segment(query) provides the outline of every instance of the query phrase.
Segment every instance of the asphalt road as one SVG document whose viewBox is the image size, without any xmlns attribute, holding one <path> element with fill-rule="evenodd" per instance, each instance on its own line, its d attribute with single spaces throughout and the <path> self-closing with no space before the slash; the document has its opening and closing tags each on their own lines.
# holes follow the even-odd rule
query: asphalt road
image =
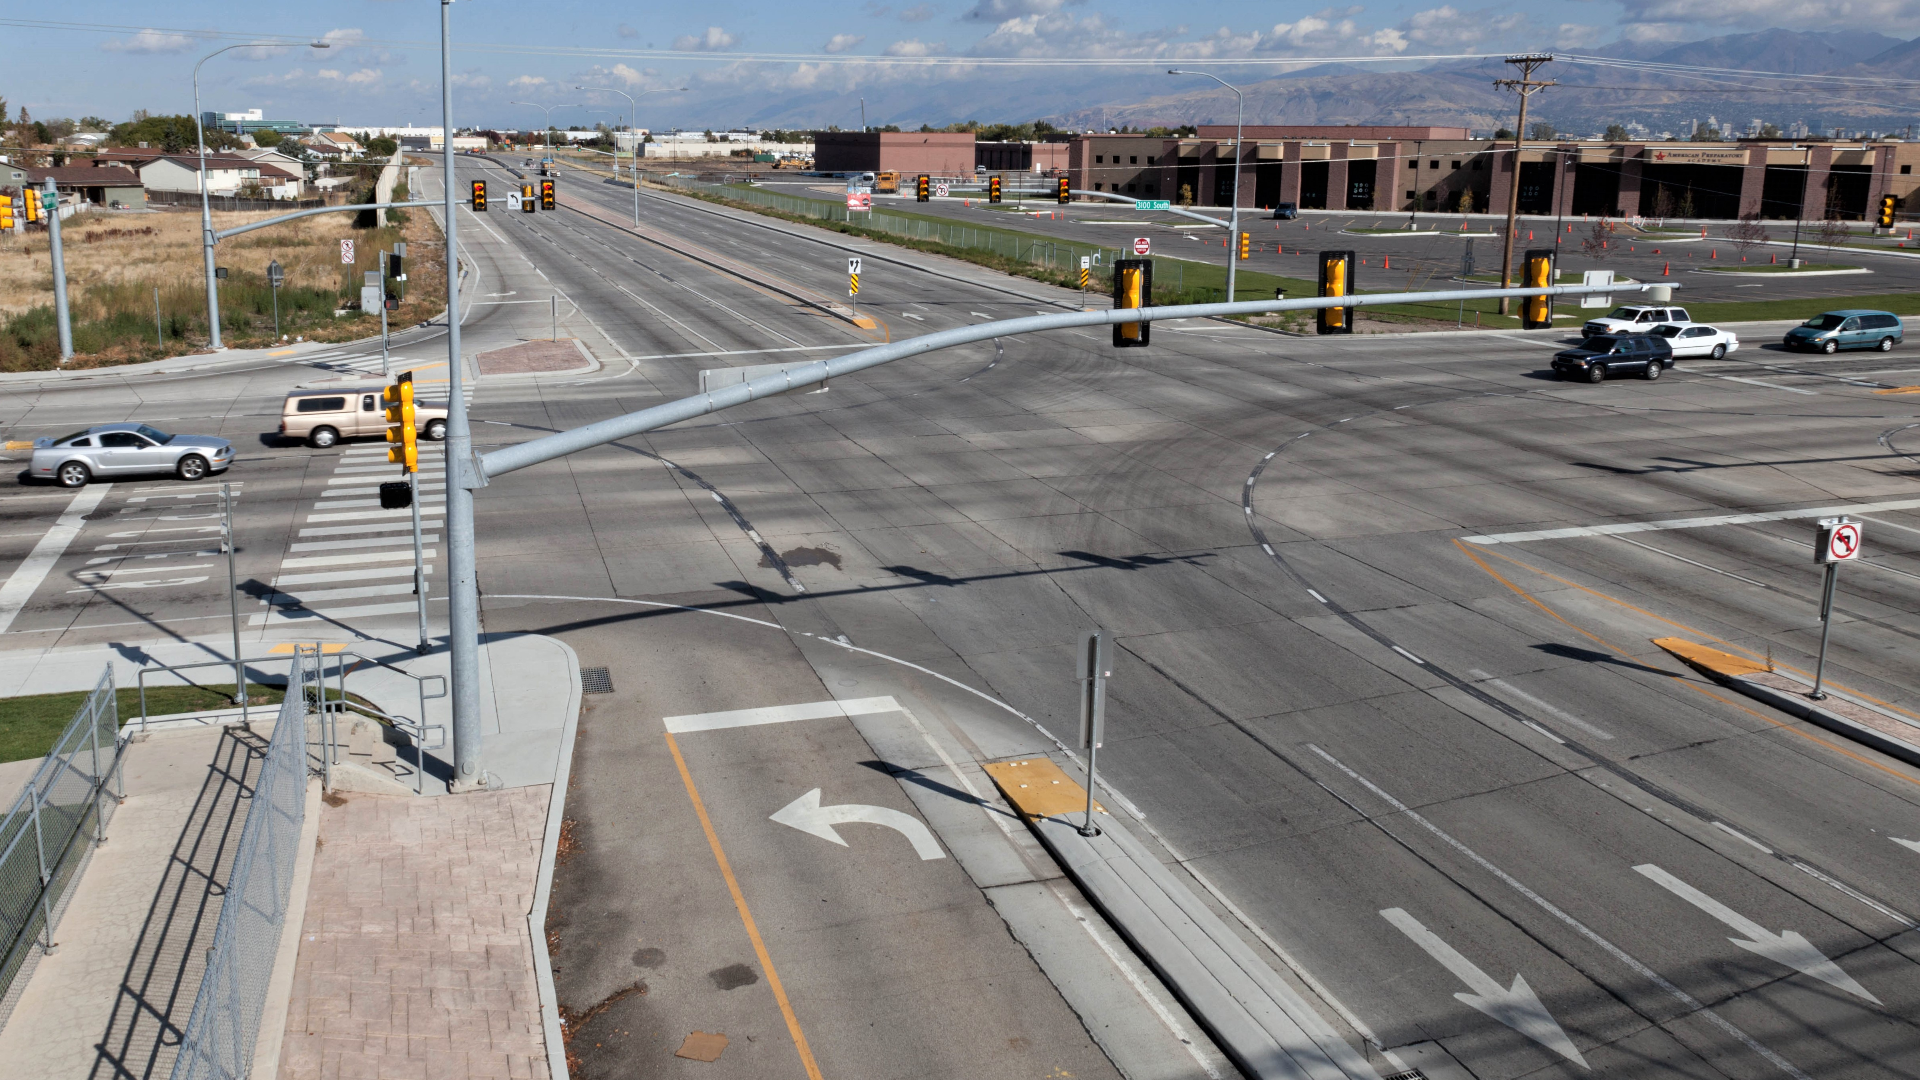
<svg viewBox="0 0 1920 1080">
<path fill-rule="evenodd" d="M 1326 987 L 1329 1021 L 1361 1020 L 1383 1048 L 1435 1043 L 1482 1080 L 1532 1075 L 1905 1077 L 1920 1063 L 1920 849 L 1919 771 L 1719 691 L 1649 643 L 1667 634 L 1727 642 L 1809 670 L 1819 637 L 1810 520 L 1730 521 L 1635 534 L 1466 542 L 1546 529 L 1873 503 L 1914 503 L 1866 513 L 1869 558 L 1843 574 L 1828 677 L 1919 712 L 1913 665 L 1920 544 L 1913 399 L 1871 392 L 1920 382 L 1912 349 L 1818 360 L 1751 346 L 1723 362 L 1685 361 L 1663 380 L 1562 385 L 1545 368 L 1556 338 L 1525 334 L 1301 339 L 1204 321 L 1157 326 L 1152 349 L 1114 351 L 1099 334 L 1069 332 L 946 351 L 496 479 L 477 499 L 487 626 L 555 632 L 609 666 L 624 697 L 583 727 L 586 865 L 621 873 L 650 810 L 680 838 L 644 869 L 653 889 L 679 873 L 700 904 L 725 905 L 685 787 L 706 791 L 717 846 L 735 851 L 746 904 L 768 914 L 768 955 L 791 966 L 796 1022 L 854 1076 L 902 1041 L 944 1073 L 991 1032 L 981 1069 L 1089 1068 L 1084 1033 L 1000 939 L 952 868 L 852 828 L 847 849 L 764 820 L 811 785 L 833 802 L 898 803 L 836 720 L 685 737 L 683 773 L 651 733 L 667 715 L 887 695 L 914 702 L 981 761 L 1043 752 L 1075 726 L 1071 641 L 1096 624 L 1120 637 L 1102 771 L 1176 850 Z M 539 315 L 588 344 L 605 366 L 587 377 L 482 381 L 473 401 L 478 442 L 505 443 L 692 393 L 700 368 L 799 359 L 953 325 L 1078 305 L 1074 293 L 645 192 L 640 238 L 604 222 L 628 214 L 629 191 L 568 182 L 584 213 L 489 214 L 465 235 L 478 303 L 465 327 L 471 351 L 540 334 Z M 339 451 L 253 447 L 287 385 L 314 374 L 278 365 L 190 378 L 16 391 L 0 411 L 15 438 L 152 413 L 255 440 L 235 470 L 254 579 L 292 555 L 297 514 L 344 465 Z M 128 493 L 180 493 L 162 481 L 114 487 L 5 635 L 13 648 L 219 630 L 221 578 L 139 591 L 67 591 L 143 507 Z M 562 1000 L 598 1002 L 650 968 L 643 898 L 561 870 L 566 917 L 613 929 L 561 956 Z M 662 985 L 765 995 L 766 974 L 739 935 L 705 939 Z M 5 498 L 1 559 L 20 560 L 72 497 L 29 487 Z M 846 254 L 867 258 L 859 303 L 881 326 L 864 333 L 803 299 L 843 296 Z M 791 1039 L 770 995 L 725 1022 Z M 862 1021 L 874 985 L 921 1004 Z M 1519 977 L 1551 1020 L 1498 1002 Z M 923 939 L 978 963 L 941 965 L 899 943 Z M 662 1034 L 592 1072 L 651 1060 Z M 714 262 L 747 263 L 781 289 L 715 271 Z M 154 550 L 199 562 L 198 532 Z M 804 1075 L 795 1056 L 768 1057 L 766 1075 Z M 404 613 L 366 615 L 372 633 L 406 626 Z M 688 988 L 671 1020 L 699 1015 Z"/>
<path fill-rule="evenodd" d="M 1792 254 L 1793 222 L 1765 222 L 1771 242 L 1742 251 L 1724 236 L 1728 222 L 1711 225 L 1703 239 L 1696 229 L 1676 228 L 1683 236 L 1644 240 L 1627 228 L 1610 235 L 1605 251 L 1587 254 L 1582 243 L 1593 239 L 1593 220 L 1522 217 L 1516 252 L 1558 245 L 1562 271 L 1609 269 L 1636 280 L 1679 281 L 1678 302 L 1749 301 L 1782 298 L 1882 295 L 1920 287 L 1920 241 L 1861 239 L 1831 251 L 1815 243 L 1816 227 L 1803 228 L 1798 254 L 1809 263 L 1846 265 L 1870 273 L 1786 278 L 1775 275 L 1736 277 L 1721 271 L 1740 272 L 1743 255 L 1748 264 L 1786 263 Z M 1364 290 L 1437 288 L 1462 272 L 1469 244 L 1476 273 L 1497 273 L 1501 254 L 1499 219 L 1483 216 L 1417 214 L 1415 232 L 1407 232 L 1408 215 L 1311 211 L 1293 220 L 1277 221 L 1258 210 L 1243 212 L 1242 230 L 1251 234 L 1252 255 L 1241 267 L 1310 280 L 1315 276 L 1314 254 L 1322 250 L 1353 250 L 1365 263 L 1358 281 Z M 1012 199 L 991 210 L 980 199 L 955 197 L 918 204 L 910 195 L 876 197 L 875 206 L 1125 250 L 1136 237 L 1148 237 L 1157 256 L 1224 264 L 1224 229 L 1163 212 L 1135 210 L 1125 204 L 1078 201 L 1062 208 L 1049 199 L 1025 201 L 1023 214 Z M 832 180 L 762 182 L 765 189 L 818 199 L 832 199 L 841 188 Z M 1195 207 L 1197 213 L 1225 219 L 1223 208 Z"/>
</svg>

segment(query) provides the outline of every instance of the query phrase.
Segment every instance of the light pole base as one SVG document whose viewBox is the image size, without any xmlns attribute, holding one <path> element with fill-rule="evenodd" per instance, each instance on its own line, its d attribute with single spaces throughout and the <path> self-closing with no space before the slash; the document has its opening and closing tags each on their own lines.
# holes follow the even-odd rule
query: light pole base
<svg viewBox="0 0 1920 1080">
<path fill-rule="evenodd" d="M 475 779 L 455 778 L 449 785 L 449 792 L 455 794 L 483 791 L 503 790 L 504 786 L 500 778 L 489 772 L 482 771 Z"/>
</svg>

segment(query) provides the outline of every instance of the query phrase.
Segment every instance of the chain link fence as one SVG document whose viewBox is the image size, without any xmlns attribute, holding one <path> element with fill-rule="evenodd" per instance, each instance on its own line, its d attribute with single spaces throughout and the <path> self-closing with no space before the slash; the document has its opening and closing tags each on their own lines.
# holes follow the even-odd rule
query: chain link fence
<svg viewBox="0 0 1920 1080">
<path fill-rule="evenodd" d="M 103 836 L 106 825 L 124 793 L 117 780 L 120 751 L 116 687 L 111 664 L 105 671 L 0 823 L 0 985 L 0 1025 L 4 1023 L 37 957 L 52 949 L 54 932 L 74 882 Z"/>
<path fill-rule="evenodd" d="M 241 834 L 205 970 L 171 1075 L 174 1080 L 242 1080 L 250 1071 L 264 1003 L 283 930 L 306 802 L 308 718 L 322 708 L 319 652 L 297 649 L 291 666 L 287 688 Z"/>
</svg>

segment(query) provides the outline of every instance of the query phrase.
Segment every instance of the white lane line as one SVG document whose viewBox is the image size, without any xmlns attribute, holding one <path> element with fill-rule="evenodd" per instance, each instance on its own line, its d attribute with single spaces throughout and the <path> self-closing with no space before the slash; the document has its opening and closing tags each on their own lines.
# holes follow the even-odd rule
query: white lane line
<svg viewBox="0 0 1920 1080">
<path fill-rule="evenodd" d="M 1717 820 L 1711 822 L 1712 826 L 1770 856 L 1776 853 L 1758 841 Z"/>
<path fill-rule="evenodd" d="M 873 698 L 827 701 L 790 705 L 666 717 L 664 721 L 668 733 L 679 733 L 771 724 L 815 719 L 900 711 L 900 707 L 894 698 L 886 696 Z"/>
<path fill-rule="evenodd" d="M 412 510 L 367 510 L 335 513 L 314 513 L 307 515 L 306 522 L 364 520 L 389 520 L 397 518 L 406 519 L 411 517 Z M 443 515 L 446 511 L 444 506 L 423 506 L 419 509 L 422 516 Z"/>
<path fill-rule="evenodd" d="M 1817 396 L 1817 392 L 1741 377 L 1722 375 L 1717 375 L 1699 371 L 1691 372 L 1702 377 L 1731 381 L 1809 396 Z"/>
<path fill-rule="evenodd" d="M 1813 1080 L 1806 1073 L 1660 974 L 1467 846 L 1430 820 L 1314 744 L 1308 743 L 1309 750 L 1367 789 L 1398 812 L 1511 888 L 1676 1000 L 1689 1012 L 1700 1016 L 1795 1080 Z"/>
<path fill-rule="evenodd" d="M 1469 669 L 1469 675 L 1488 683 L 1565 723 L 1600 739 L 1610 740 L 1614 738 L 1612 734 L 1586 721 L 1485 672 L 1475 669 Z"/>
<path fill-rule="evenodd" d="M 310 591 L 303 591 L 293 598 L 298 600 L 301 605 L 311 607 L 313 601 L 353 599 L 388 595 L 413 594 L 414 589 L 411 581 L 396 584 L 350 587 Z"/>
<path fill-rule="evenodd" d="M 1872 503 L 1839 505 L 1789 510 L 1574 527 L 1461 537 L 1464 542 L 1486 545 L 1670 530 L 1837 516 L 1843 514 L 1853 515 L 1920 508 L 1920 498 Z"/>
<path fill-rule="evenodd" d="M 1763 588 L 1773 588 L 1765 584 L 1753 579 L 1681 556 L 1675 553 L 1623 537 L 1618 537 L 1621 541 L 1711 572 Z"/>
<path fill-rule="evenodd" d="M 84 526 L 85 516 L 98 507 L 114 485 L 107 483 L 87 486 L 77 493 L 57 520 L 0 588 L 0 633 L 5 633 L 66 549 Z"/>
<path fill-rule="evenodd" d="M 352 570 L 326 571 L 277 575 L 271 583 L 276 589 L 286 586 L 345 581 L 354 581 L 393 577 L 411 577 L 414 569 L 411 565 L 382 567 L 363 567 Z M 423 572 L 430 575 L 433 571 L 433 566 L 428 564 L 422 567 Z"/>
<path fill-rule="evenodd" d="M 410 529 L 410 520 L 386 524 L 372 524 L 306 528 L 299 530 L 298 535 L 302 537 L 352 535 L 363 535 L 392 532 L 394 530 Z"/>
<path fill-rule="evenodd" d="M 284 609 L 250 616 L 249 626 L 259 626 L 284 622 L 309 622 L 321 620 L 332 621 L 346 619 L 405 613 L 411 615 L 418 609 L 413 601 L 402 603 L 359 606 L 316 610 L 301 608 Z"/>
</svg>

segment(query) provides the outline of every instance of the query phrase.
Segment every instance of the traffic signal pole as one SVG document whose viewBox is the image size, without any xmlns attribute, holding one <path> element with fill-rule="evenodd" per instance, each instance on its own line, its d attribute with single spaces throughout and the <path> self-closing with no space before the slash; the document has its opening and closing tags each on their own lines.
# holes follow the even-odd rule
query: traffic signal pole
<svg viewBox="0 0 1920 1080">
<path fill-rule="evenodd" d="M 472 489 L 487 483 L 472 463 L 472 443 L 464 391 L 463 358 L 461 354 L 457 209 L 450 48 L 450 0 L 441 0 L 441 56 L 443 103 L 443 178 L 449 389 L 447 426 L 444 452 L 449 609 L 449 641 L 455 777 L 451 786 L 458 791 L 486 786 L 491 778 L 482 768 L 479 677 L 479 627 Z"/>
<path fill-rule="evenodd" d="M 1519 98 L 1513 154 L 1513 172 L 1510 184 L 1501 273 L 1501 285 L 1503 289 L 1512 287 L 1513 256 L 1517 231 L 1517 219 L 1521 165 L 1521 154 L 1525 138 L 1529 97 L 1539 90 L 1555 84 L 1551 81 L 1541 82 L 1532 80 L 1531 75 L 1541 65 L 1552 60 L 1552 55 L 1534 55 L 1508 57 L 1505 62 L 1520 67 L 1523 75 L 1519 80 L 1495 80 L 1494 86 L 1518 90 Z M 1509 298 L 1502 295 L 1499 306 L 1500 315 L 1509 315 Z M 1554 197 L 1558 199 L 1557 186 Z"/>
<path fill-rule="evenodd" d="M 42 203 L 42 211 L 46 216 L 49 231 L 51 268 L 54 284 L 58 338 L 62 364 L 73 358 L 73 349 L 67 286 L 57 188 L 55 181 L 50 178 L 45 181 L 45 192 Z"/>
</svg>

